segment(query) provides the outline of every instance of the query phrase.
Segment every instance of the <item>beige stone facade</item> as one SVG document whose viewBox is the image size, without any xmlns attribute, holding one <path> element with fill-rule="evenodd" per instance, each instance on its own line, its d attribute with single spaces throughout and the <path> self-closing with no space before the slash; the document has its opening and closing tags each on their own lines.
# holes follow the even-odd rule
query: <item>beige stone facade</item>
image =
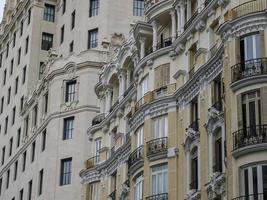
<svg viewBox="0 0 267 200">
<path fill-rule="evenodd" d="M 103 67 L 95 91 L 101 103 L 101 113 L 94 118 L 88 129 L 88 134 L 94 156 L 85 161 L 85 168 L 79 173 L 86 188 L 86 200 L 122 199 L 139 200 L 184 200 L 210 199 L 219 200 L 267 199 L 267 127 L 266 123 L 267 103 L 266 81 L 267 67 L 266 51 L 267 31 L 266 0 L 245 1 L 209 0 L 167 0 L 163 1 L 147 0 L 145 4 L 145 22 L 139 22 L 132 28 L 130 36 L 112 61 Z"/>
<path fill-rule="evenodd" d="M 3 20 L 0 26 L 0 144 L 0 200 L 37 200 L 41 199 L 54 200 L 85 200 L 84 189 L 78 173 L 84 168 L 84 161 L 89 157 L 93 156 L 87 134 L 88 124 L 99 111 L 99 102 L 93 88 L 98 81 L 99 71 L 103 65 L 110 61 L 113 56 L 128 36 L 132 23 L 142 19 L 142 7 L 137 11 L 132 0 L 101 1 L 94 0 L 7 0 Z"/>
</svg>

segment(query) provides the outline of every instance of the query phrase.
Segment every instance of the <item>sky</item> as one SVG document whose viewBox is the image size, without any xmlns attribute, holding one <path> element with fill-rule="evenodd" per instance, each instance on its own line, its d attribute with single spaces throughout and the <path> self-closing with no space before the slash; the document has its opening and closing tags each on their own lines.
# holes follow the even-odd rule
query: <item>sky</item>
<svg viewBox="0 0 267 200">
<path fill-rule="evenodd" d="M 0 0 L 0 22 L 2 20 L 3 10 L 5 2 L 5 0 Z"/>
</svg>

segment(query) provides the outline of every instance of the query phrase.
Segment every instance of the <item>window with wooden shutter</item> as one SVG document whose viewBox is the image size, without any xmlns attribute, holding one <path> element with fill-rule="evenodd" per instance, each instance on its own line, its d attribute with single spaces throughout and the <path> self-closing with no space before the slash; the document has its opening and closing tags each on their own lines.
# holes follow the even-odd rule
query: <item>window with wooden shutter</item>
<svg viewBox="0 0 267 200">
<path fill-rule="evenodd" d="M 170 80 L 170 66 L 169 64 L 165 64 L 160 66 L 156 68 L 155 69 L 155 88 L 158 88 L 168 85 Z"/>
<path fill-rule="evenodd" d="M 263 87 L 260 89 L 261 101 L 261 106 L 260 104 L 261 108 L 260 111 L 262 115 L 261 120 L 262 120 L 262 124 L 267 124 L 267 87 Z"/>
</svg>

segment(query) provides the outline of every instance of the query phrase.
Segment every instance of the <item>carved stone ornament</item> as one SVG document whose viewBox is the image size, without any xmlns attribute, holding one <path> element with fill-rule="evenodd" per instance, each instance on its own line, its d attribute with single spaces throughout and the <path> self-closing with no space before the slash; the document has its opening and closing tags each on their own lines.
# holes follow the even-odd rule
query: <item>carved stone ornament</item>
<svg viewBox="0 0 267 200">
<path fill-rule="evenodd" d="M 200 200 L 201 199 L 201 195 L 200 191 L 194 190 L 190 190 L 186 196 L 186 200 Z"/>
<path fill-rule="evenodd" d="M 221 173 L 214 173 L 209 183 L 207 183 L 205 187 L 208 195 L 208 199 L 211 200 L 216 199 L 216 197 L 221 196 L 223 196 L 225 193 L 225 189 L 226 179 L 225 174 Z"/>
<path fill-rule="evenodd" d="M 121 33 L 113 33 L 111 37 L 111 45 L 114 49 L 118 48 L 122 46 L 123 42 L 125 42 L 125 36 Z"/>
</svg>

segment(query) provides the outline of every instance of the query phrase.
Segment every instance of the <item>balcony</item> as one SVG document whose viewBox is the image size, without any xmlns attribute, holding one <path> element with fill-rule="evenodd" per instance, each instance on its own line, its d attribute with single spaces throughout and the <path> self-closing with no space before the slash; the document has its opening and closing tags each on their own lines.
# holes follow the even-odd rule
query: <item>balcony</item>
<svg viewBox="0 0 267 200">
<path fill-rule="evenodd" d="M 168 38 L 162 40 L 164 41 L 161 41 L 158 43 L 156 49 L 157 47 L 157 50 L 167 47 L 172 45 L 172 38 L 170 37 Z"/>
<path fill-rule="evenodd" d="M 104 113 L 102 113 L 97 115 L 93 118 L 92 122 L 92 126 L 96 125 L 101 123 L 104 119 L 105 118 Z"/>
<path fill-rule="evenodd" d="M 190 19 L 185 23 L 184 27 L 184 31 L 189 27 L 197 16 L 198 14 L 198 10 L 196 10 L 192 15 Z"/>
<path fill-rule="evenodd" d="M 235 152 L 235 150 L 249 146 L 258 145 L 267 143 L 267 125 L 258 125 L 256 126 L 248 127 L 244 129 L 241 129 L 233 133 L 233 149 Z"/>
<path fill-rule="evenodd" d="M 144 145 L 140 146 L 136 149 L 130 154 L 128 162 L 129 170 L 130 172 L 133 168 L 137 167 L 137 168 L 141 166 L 142 166 L 143 158 L 144 150 L 143 146 Z M 135 171 L 134 169 L 133 171 Z"/>
<path fill-rule="evenodd" d="M 166 85 L 162 87 L 158 88 L 153 91 L 153 100 L 163 97 L 170 95 L 171 95 L 175 92 L 176 88 L 176 84 L 174 83 L 172 84 Z"/>
<path fill-rule="evenodd" d="M 168 193 L 163 193 L 159 194 L 146 197 L 146 200 L 168 200 Z"/>
<path fill-rule="evenodd" d="M 234 19 L 244 16 L 249 14 L 258 12 L 263 11 L 267 9 L 267 1 L 265 0 L 254 0 L 242 4 L 236 7 L 231 10 L 231 18 Z"/>
<path fill-rule="evenodd" d="M 263 75 L 267 74 L 267 58 L 256 58 L 258 59 L 253 59 L 242 62 L 235 65 L 231 67 L 232 81 L 232 83 L 240 80 L 246 78 L 259 75 Z"/>
<path fill-rule="evenodd" d="M 165 0 L 145 0 L 145 6 L 144 4 L 145 10 L 146 11 L 147 10 L 154 5 L 160 2 L 163 2 Z"/>
<path fill-rule="evenodd" d="M 161 138 L 157 138 L 152 140 L 148 142 L 147 143 L 147 155 L 148 157 L 160 155 L 167 153 L 168 147 L 168 137 L 163 137 Z"/>
<path fill-rule="evenodd" d="M 119 100 L 118 100 L 111 106 L 110 110 L 110 114 L 114 109 L 119 103 Z"/>
<path fill-rule="evenodd" d="M 100 160 L 99 154 L 98 156 L 93 156 L 95 157 L 89 158 L 89 159 L 85 161 L 85 165 L 86 169 L 90 169 L 95 167 Z"/>
<path fill-rule="evenodd" d="M 266 191 L 263 193 L 254 194 L 246 195 L 234 198 L 231 200 L 266 200 L 267 198 L 267 191 Z"/>
</svg>

